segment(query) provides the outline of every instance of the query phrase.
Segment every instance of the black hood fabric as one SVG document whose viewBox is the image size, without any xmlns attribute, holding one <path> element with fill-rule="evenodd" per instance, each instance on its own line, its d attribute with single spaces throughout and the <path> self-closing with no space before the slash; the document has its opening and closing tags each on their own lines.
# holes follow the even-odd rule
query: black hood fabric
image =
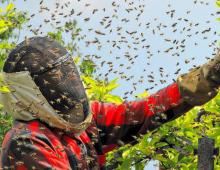
<svg viewBox="0 0 220 170">
<path fill-rule="evenodd" d="M 71 123 L 80 123 L 85 120 L 89 113 L 89 104 L 83 84 L 80 78 L 80 76 L 72 57 L 70 55 L 67 50 L 56 41 L 51 39 L 47 37 L 33 37 L 27 39 L 16 46 L 16 47 L 9 55 L 4 65 L 3 70 L 6 73 L 12 73 L 24 71 L 29 71 L 32 78 L 35 83 L 39 88 L 42 94 L 53 108 L 62 118 Z"/>
</svg>

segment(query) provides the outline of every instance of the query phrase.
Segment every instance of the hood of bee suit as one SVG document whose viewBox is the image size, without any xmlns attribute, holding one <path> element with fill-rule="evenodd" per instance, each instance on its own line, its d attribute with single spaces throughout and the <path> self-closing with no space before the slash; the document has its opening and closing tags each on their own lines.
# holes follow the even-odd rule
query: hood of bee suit
<svg viewBox="0 0 220 170">
<path fill-rule="evenodd" d="M 49 126 L 63 130 L 69 133 L 73 133 L 77 136 L 89 126 L 92 120 L 92 114 L 91 114 L 86 94 L 78 72 L 71 56 L 66 50 L 56 42 L 50 39 L 43 37 L 37 37 L 35 38 L 31 38 L 28 43 L 23 42 L 16 47 L 9 55 L 6 61 L 2 72 L 0 72 L 0 102 L 3 106 L 3 111 L 11 115 L 16 120 L 28 121 L 38 119 L 48 124 Z M 49 55 L 45 55 L 47 52 L 55 47 L 58 52 L 54 57 L 54 53 Z"/>
<path fill-rule="evenodd" d="M 62 118 L 52 107 L 47 101 L 40 91 L 38 86 L 34 82 L 28 71 L 20 71 L 22 72 L 10 73 L 1 72 L 0 75 L 1 92 L 0 93 L 0 102 L 3 106 L 4 111 L 11 114 L 14 119 L 29 121 L 35 119 L 39 119 L 47 123 L 49 126 L 54 127 L 68 131 L 73 132 L 77 134 L 83 131 L 87 128 L 91 121 L 93 115 L 89 114 L 83 122 L 79 123 L 72 123 Z"/>
</svg>

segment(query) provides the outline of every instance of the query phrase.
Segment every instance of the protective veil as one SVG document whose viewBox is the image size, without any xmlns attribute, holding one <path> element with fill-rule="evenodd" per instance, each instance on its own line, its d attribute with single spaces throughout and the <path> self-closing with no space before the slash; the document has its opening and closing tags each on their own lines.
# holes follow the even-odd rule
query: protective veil
<svg viewBox="0 0 220 170">
<path fill-rule="evenodd" d="M 63 47 L 57 42 L 46 37 L 34 37 L 20 43 L 9 55 L 5 63 L 2 74 L 0 74 L 1 78 L 1 86 L 5 86 L 9 88 L 10 92 L 9 93 L 1 92 L 0 97 L 0 102 L 4 107 L 3 109 L 8 113 L 12 114 L 14 119 L 27 121 L 35 119 L 39 119 L 45 122 L 49 125 L 66 131 L 70 131 L 75 133 L 79 133 L 87 128 L 91 121 L 92 117 L 90 113 L 89 103 L 81 80 L 73 59 L 64 47 Z"/>
<path fill-rule="evenodd" d="M 13 118 L 19 120 L 23 120 L 28 121 L 36 119 L 39 119 L 45 122 L 51 126 L 67 131 L 71 131 L 75 133 L 79 133 L 87 128 L 90 123 L 92 116 L 90 113 L 85 120 L 80 123 L 72 123 L 69 121 L 65 120 L 60 116 L 56 112 L 47 101 L 38 88 L 32 79 L 28 71 L 20 71 L 22 72 L 10 73 L 3 73 L 5 72 L 0 73 L 1 85 L 5 90 L 0 92 L 0 103 L 4 105 L 4 110 L 8 113 L 12 114 Z M 7 92 L 8 89 L 11 92 Z"/>
</svg>

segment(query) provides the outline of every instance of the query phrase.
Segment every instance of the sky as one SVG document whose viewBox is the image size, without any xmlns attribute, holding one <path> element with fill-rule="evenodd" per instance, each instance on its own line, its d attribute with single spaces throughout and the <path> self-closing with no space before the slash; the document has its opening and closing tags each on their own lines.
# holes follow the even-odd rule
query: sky
<svg viewBox="0 0 220 170">
<path fill-rule="evenodd" d="M 49 24 L 44 24 L 42 20 L 51 18 L 51 13 L 57 14 L 56 19 L 53 25 L 61 26 L 67 21 L 75 19 L 82 30 L 79 35 L 84 38 L 77 42 L 82 57 L 97 55 L 100 59 L 91 56 L 98 68 L 97 75 L 101 73 L 100 79 L 104 79 L 107 72 L 108 74 L 107 79 L 119 78 L 120 87 L 112 92 L 128 100 L 134 100 L 135 94 L 142 93 L 146 88 L 151 94 L 170 84 L 176 79 L 178 75 L 185 73 L 194 66 L 197 66 L 206 62 L 208 57 L 212 57 L 215 47 L 217 46 L 218 34 L 214 35 L 219 25 L 216 20 L 216 15 L 217 9 L 213 0 L 183 0 L 146 0 L 128 1 L 130 0 L 117 1 L 112 5 L 114 1 L 95 0 L 91 1 L 85 0 L 71 0 L 67 7 L 64 5 L 68 0 L 53 1 L 43 0 L 42 7 L 48 7 L 50 11 L 44 11 L 39 13 L 39 1 L 29 0 L 27 3 L 22 0 L 17 0 L 16 6 L 22 10 L 28 10 L 30 14 L 36 14 L 30 21 L 34 29 L 43 23 L 42 36 L 53 29 Z M 20 41 L 24 40 L 24 36 L 34 36 L 30 32 L 24 29 L 20 34 Z M 86 42 L 95 40 L 97 37 L 99 44 L 91 44 L 86 47 Z M 75 13 L 70 17 L 65 18 L 62 16 L 70 13 L 73 8 Z M 113 71 L 109 72 L 110 68 L 108 62 L 113 62 Z M 56 6 L 55 3 L 59 3 L 60 7 L 55 11 Z M 99 31 L 106 35 L 99 35 L 94 32 Z M 70 40 L 69 36 L 63 36 L 66 41 Z M 92 13 L 94 9 L 99 9 L 94 15 Z M 137 21 L 136 19 L 141 10 L 142 12 Z M 165 52 L 168 48 L 174 48 L 168 52 Z M 59 24 L 55 24 L 56 20 L 62 22 Z M 112 25 L 105 29 L 109 22 Z M 172 17 L 170 11 L 175 10 Z M 89 21 L 85 22 L 84 18 L 89 18 Z M 163 75 L 159 74 L 162 67 Z M 127 32 L 131 33 L 137 31 L 130 36 Z M 129 13 L 125 9 L 132 9 Z M 211 30 L 204 33 L 201 32 L 210 29 Z M 152 80 L 151 76 L 155 77 L 153 83 Z M 117 74 L 112 72 L 118 70 Z M 106 62 L 101 66 L 102 61 Z M 57 15 L 62 12 L 63 15 Z M 64 8 L 60 9 L 63 4 Z M 79 12 L 83 13 L 78 16 Z M 120 32 L 116 30 L 120 28 Z M 134 91 L 126 95 L 124 94 Z M 128 80 L 124 79 L 131 78 Z M 87 30 L 92 29 L 92 31 Z"/>
<path fill-rule="evenodd" d="M 122 97 L 127 97 L 126 100 L 135 100 L 134 96 L 143 92 L 146 88 L 151 94 L 167 86 L 177 79 L 179 75 L 186 73 L 192 68 L 206 62 L 208 57 L 213 57 L 219 38 L 219 24 L 216 20 L 217 7 L 215 5 L 215 0 L 135 0 L 107 0 L 70 0 L 44 0 L 40 6 L 47 7 L 50 11 L 40 10 L 39 0 L 15 0 L 16 7 L 20 10 L 26 10 L 31 15 L 36 14 L 27 25 L 31 24 L 34 29 L 41 25 L 42 37 L 46 32 L 54 30 L 52 24 L 56 26 L 61 26 L 67 21 L 77 20 L 77 24 L 82 30 L 80 33 L 81 38 L 77 43 L 82 59 L 91 56 L 98 68 L 97 75 L 102 74 L 99 79 L 104 79 L 107 72 L 108 74 L 107 78 L 111 80 L 118 77 L 120 86 L 113 93 Z M 23 41 L 25 36 L 30 37 L 34 35 L 27 28 L 23 28 L 20 33 L 19 42 Z M 45 25 L 44 19 L 50 19 L 53 12 L 56 20 Z M 88 47 L 85 42 L 90 42 L 98 39 L 99 44 L 91 43 Z M 74 14 L 66 18 L 62 17 L 66 14 L 70 14 L 74 9 Z M 69 35 L 63 35 L 66 42 L 70 41 Z M 154 170 L 153 166 L 154 162 L 145 169 Z M 113 71 L 109 71 L 110 68 L 108 62 L 112 62 Z M 56 3 L 61 4 L 56 10 Z M 97 34 L 97 31 L 103 33 L 103 35 Z M 94 55 L 100 56 L 98 60 Z M 60 21 L 59 25 L 54 23 Z M 101 66 L 102 61 L 106 62 Z M 112 72 L 117 70 L 117 74 Z M 130 93 L 125 95 L 126 91 Z M 65 6 L 68 1 L 70 3 Z M 94 9 L 97 9 L 94 14 Z"/>
</svg>

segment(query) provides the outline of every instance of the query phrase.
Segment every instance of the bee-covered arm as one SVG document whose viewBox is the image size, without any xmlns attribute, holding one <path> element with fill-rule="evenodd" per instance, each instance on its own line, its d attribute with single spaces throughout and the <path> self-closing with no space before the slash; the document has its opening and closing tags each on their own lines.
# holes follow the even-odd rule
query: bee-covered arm
<svg viewBox="0 0 220 170">
<path fill-rule="evenodd" d="M 179 116 L 183 113 L 190 109 L 191 107 L 185 103 L 183 105 L 179 88 L 177 83 L 174 83 L 162 89 L 156 93 L 149 96 L 149 97 L 139 100 L 126 102 L 125 100 L 122 104 L 105 103 L 96 101 L 91 102 L 91 107 L 93 114 L 94 119 L 99 130 L 101 131 L 99 132 L 102 144 L 105 145 L 104 151 L 109 151 L 121 144 L 125 143 L 129 143 L 135 141 L 135 137 L 141 134 L 145 134 L 148 130 L 152 130 L 164 123 L 167 122 L 175 117 Z M 185 107 L 181 106 L 184 105 Z"/>
<path fill-rule="evenodd" d="M 98 128 L 100 129 L 100 136 L 102 144 L 106 146 L 106 152 L 116 147 L 120 144 L 128 143 L 136 140 L 134 136 L 147 133 L 148 130 L 152 130 L 167 122 L 175 119 L 187 112 L 195 106 L 201 105 L 207 102 L 217 94 L 217 89 L 220 83 L 220 74 L 218 74 L 220 58 L 219 53 L 218 53 L 215 58 L 198 68 L 193 70 L 186 74 L 180 75 L 177 79 L 177 81 L 162 89 L 146 98 L 139 100 L 129 102 L 125 101 L 121 104 L 106 103 L 95 101 L 91 102 L 91 107 L 94 119 Z"/>
</svg>

